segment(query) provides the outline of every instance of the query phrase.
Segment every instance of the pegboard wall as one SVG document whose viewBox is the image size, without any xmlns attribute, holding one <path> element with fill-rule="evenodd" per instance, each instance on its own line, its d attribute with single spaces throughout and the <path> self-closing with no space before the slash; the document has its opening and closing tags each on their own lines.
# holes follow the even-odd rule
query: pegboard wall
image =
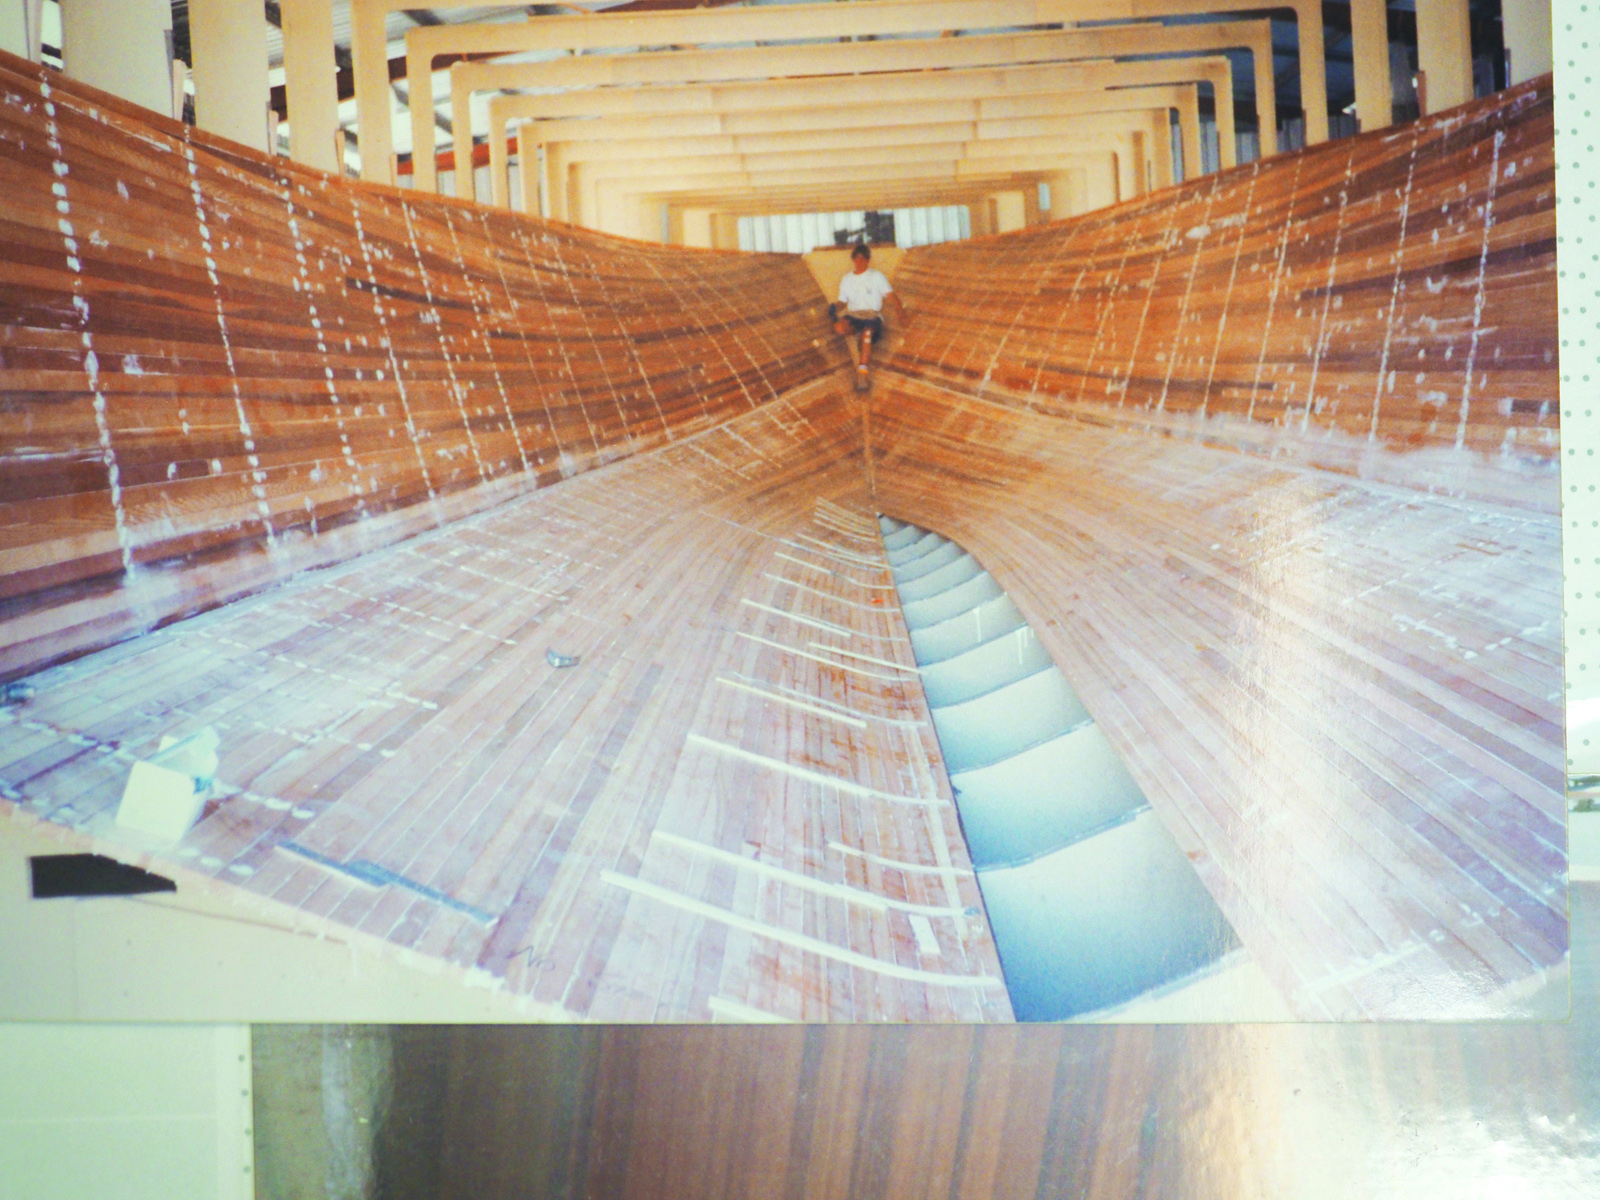
<svg viewBox="0 0 1600 1200">
<path fill-rule="evenodd" d="M 1562 481 L 1565 570 L 1564 594 L 1569 775 L 1600 774 L 1600 455 L 1600 235 L 1600 163 L 1595 154 L 1600 141 L 1600 89 L 1594 78 L 1600 71 L 1600 0 L 1555 0 L 1553 10 L 1560 325 Z"/>
</svg>

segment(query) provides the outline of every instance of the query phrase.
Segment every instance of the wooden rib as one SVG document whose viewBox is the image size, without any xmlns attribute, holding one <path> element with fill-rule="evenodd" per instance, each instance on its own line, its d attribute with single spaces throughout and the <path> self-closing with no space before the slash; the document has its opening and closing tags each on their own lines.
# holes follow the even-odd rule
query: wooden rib
<svg viewBox="0 0 1600 1200">
<path fill-rule="evenodd" d="M 740 1023 L 769 1024 L 785 1024 L 792 1023 L 789 1019 L 719 996 L 713 996 L 708 1001 L 708 1007 L 714 1021 L 719 1019 Z"/>
<path fill-rule="evenodd" d="M 603 872 L 602 879 L 607 883 L 660 903 L 676 907 L 700 917 L 721 922 L 824 958 L 831 959 L 871 972 L 906 981 L 944 986 L 1004 989 L 1003 980 L 996 976 L 964 976 L 927 971 L 869 957 L 816 939 L 764 924 L 643 881 L 611 872 Z"/>
<path fill-rule="evenodd" d="M 894 667 L 911 674 L 921 675 L 920 669 L 900 662 L 854 652 L 831 646 L 816 641 L 808 642 L 808 646 L 814 649 L 825 650 L 830 653 L 841 656 L 881 665 Z"/>
<path fill-rule="evenodd" d="M 749 692 L 767 699 L 864 729 L 868 726 L 865 720 L 817 704 L 804 701 L 719 675 L 716 681 L 725 685 Z"/>
<path fill-rule="evenodd" d="M 735 631 L 737 636 L 759 644 L 778 649 L 789 655 L 825 664 L 835 669 L 849 672 L 870 678 L 899 683 L 904 682 L 904 676 L 892 676 L 851 666 L 778 642 L 741 631 Z"/>
<path fill-rule="evenodd" d="M 757 610 L 776 615 L 803 625 L 846 636 L 853 636 L 853 631 L 837 624 L 811 617 L 806 617 L 743 597 L 739 603 Z"/>
<path fill-rule="evenodd" d="M 890 591 L 894 590 L 892 583 L 882 585 L 865 583 L 806 560 L 800 559 L 780 552 L 774 557 L 788 561 L 833 577 L 842 579 L 856 586 L 867 590 Z"/>
<path fill-rule="evenodd" d="M 729 863 L 740 869 L 754 871 L 821 894 L 829 895 L 882 912 L 893 909 L 933 916 L 959 915 L 962 910 L 939 906 L 918 904 L 886 897 L 849 886 L 832 883 L 795 872 L 656 829 L 652 834 L 652 840 Z"/>
<path fill-rule="evenodd" d="M 835 593 L 825 592 L 782 575 L 767 574 L 765 577 L 796 588 L 826 597 L 832 602 L 855 608 L 871 608 L 872 606 L 842 598 Z"/>
<path fill-rule="evenodd" d="M 808 769 L 786 761 L 752 753 L 696 734 L 689 734 L 688 742 L 719 754 L 749 762 L 767 769 L 790 775 L 850 795 L 898 803 L 938 807 L 945 806 L 946 802 L 941 799 L 891 794 L 862 786 L 851 780 Z"/>
<path fill-rule="evenodd" d="M 917 717 L 895 716 L 862 708 L 849 708 L 825 699 L 820 695 L 802 691 L 777 683 L 768 683 L 773 692 L 787 698 L 798 699 L 819 707 L 828 714 L 880 723 L 919 726 L 927 725 L 927 721 Z M 754 682 L 748 677 L 733 676 L 746 683 Z M 896 711 L 913 711 L 899 706 Z"/>
<path fill-rule="evenodd" d="M 866 859 L 881 865 L 900 870 L 916 872 L 940 872 L 951 870 L 958 874 L 969 875 L 973 872 L 958 869 L 941 867 L 930 867 L 907 862 L 887 859 L 841 843 L 829 842 L 829 848 L 841 853 Z"/>
</svg>

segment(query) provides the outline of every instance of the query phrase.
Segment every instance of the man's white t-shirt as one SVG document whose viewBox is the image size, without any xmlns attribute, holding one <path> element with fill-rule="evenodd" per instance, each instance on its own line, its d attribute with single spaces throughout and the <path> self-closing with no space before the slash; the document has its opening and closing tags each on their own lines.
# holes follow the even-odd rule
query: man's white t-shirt
<svg viewBox="0 0 1600 1200">
<path fill-rule="evenodd" d="M 864 311 L 881 312 L 884 297 L 893 290 L 884 273 L 872 268 L 861 273 L 847 272 L 842 278 L 839 291 L 839 301 L 844 304 L 848 311 Z"/>
</svg>

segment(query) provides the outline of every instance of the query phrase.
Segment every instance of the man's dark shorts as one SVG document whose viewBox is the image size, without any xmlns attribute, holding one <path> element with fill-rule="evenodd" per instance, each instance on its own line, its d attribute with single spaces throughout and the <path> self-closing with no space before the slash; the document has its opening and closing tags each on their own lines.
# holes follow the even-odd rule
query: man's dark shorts
<svg viewBox="0 0 1600 1200">
<path fill-rule="evenodd" d="M 884 325 L 881 318 L 862 318 L 847 314 L 844 319 L 848 322 L 854 332 L 858 333 L 871 328 L 875 339 L 881 337 L 884 332 Z"/>
</svg>

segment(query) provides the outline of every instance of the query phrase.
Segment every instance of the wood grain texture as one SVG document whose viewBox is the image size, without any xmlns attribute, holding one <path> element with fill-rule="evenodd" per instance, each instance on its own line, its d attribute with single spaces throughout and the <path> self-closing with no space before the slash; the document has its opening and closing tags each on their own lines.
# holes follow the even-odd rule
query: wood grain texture
<svg viewBox="0 0 1600 1200">
<path fill-rule="evenodd" d="M 0 57 L 0 153 L 7 200 L 0 226 L 0 537 L 7 564 L 0 600 L 0 674 L 14 675 L 401 537 L 742 414 L 827 369 L 836 358 L 813 345 L 814 284 L 796 258 L 673 251 L 333 177 L 210 138 L 20 60 Z"/>
<path fill-rule="evenodd" d="M 829 378 L 713 429 L 608 465 L 394 546 L 35 675 L 35 700 L 0 714 L 0 801 L 12 817 L 174 875 L 184 888 L 243 888 L 268 920 L 412 953 L 522 997 L 530 1017 L 610 1020 L 1007 1020 L 1010 1008 L 882 552 L 871 538 L 857 411 L 838 383 Z M 217 803 L 178 845 L 148 846 L 113 821 L 129 761 L 152 752 L 159 736 L 208 724 L 223 738 Z M 938 950 L 923 947 L 910 916 L 929 921 Z M 576 667 L 552 667 L 546 651 L 578 657 Z"/>
<path fill-rule="evenodd" d="M 904 257 L 895 282 L 919 317 L 897 346 L 891 369 L 964 394 L 1083 420 L 1139 424 L 1155 434 L 1224 445 L 1272 459 L 1432 491 L 1554 511 L 1557 426 L 1555 203 L 1550 82 L 1542 79 L 1423 121 L 1244 166 L 1070 221 L 991 238 L 919 248 Z"/>
<path fill-rule="evenodd" d="M 410 1027 L 358 1031 L 394 1069 L 372 1142 L 384 1194 L 398 1200 L 693 1196 L 714 1200 L 902 1200 L 907 1197 L 1256 1200 L 1516 1194 L 1548 1200 L 1592 1193 L 1600 1183 L 1600 1023 L 1597 1019 L 1600 887 L 1573 887 L 1574 968 L 1572 1020 L 1542 1024 L 1135 1026 L 710 1029 Z M 260 1058 L 308 1042 L 296 1028 L 256 1028 Z M 360 1101 L 354 1090 L 327 1088 L 325 1104 Z M 259 1184 L 272 1196 L 277 1179 L 264 1173 Z"/>
<path fill-rule="evenodd" d="M 1564 962 L 1566 943 L 1553 225 L 1547 81 L 1412 126 L 1225 173 L 1142 203 L 1012 237 L 911 251 L 896 277 L 917 322 L 879 373 L 870 433 L 878 508 L 962 543 L 1018 603 L 1260 964 L 1303 1018 L 1502 1015 Z"/>
<path fill-rule="evenodd" d="M 892 334 L 868 402 L 844 390 L 844 353 L 816 328 L 822 298 L 798 261 L 648 247 L 318 175 L 186 133 L 5 59 L 3 271 L 4 672 L 33 670 L 34 701 L 0 710 L 0 805 L 6 817 L 156 868 L 193 888 L 241 889 L 282 925 L 368 941 L 516 994 L 530 1017 L 602 1020 L 1008 1020 L 1010 1011 L 872 515 L 879 510 L 954 537 L 1016 600 L 1259 964 L 1299 1016 L 1322 1019 L 1509 1016 L 1563 972 L 1566 957 L 1549 82 L 1421 123 L 1245 167 L 1075 222 L 908 254 L 896 276 L 915 323 Z M 128 765 L 169 735 L 209 725 L 224 741 L 217 801 L 176 847 L 136 843 L 113 820 Z"/>
</svg>

